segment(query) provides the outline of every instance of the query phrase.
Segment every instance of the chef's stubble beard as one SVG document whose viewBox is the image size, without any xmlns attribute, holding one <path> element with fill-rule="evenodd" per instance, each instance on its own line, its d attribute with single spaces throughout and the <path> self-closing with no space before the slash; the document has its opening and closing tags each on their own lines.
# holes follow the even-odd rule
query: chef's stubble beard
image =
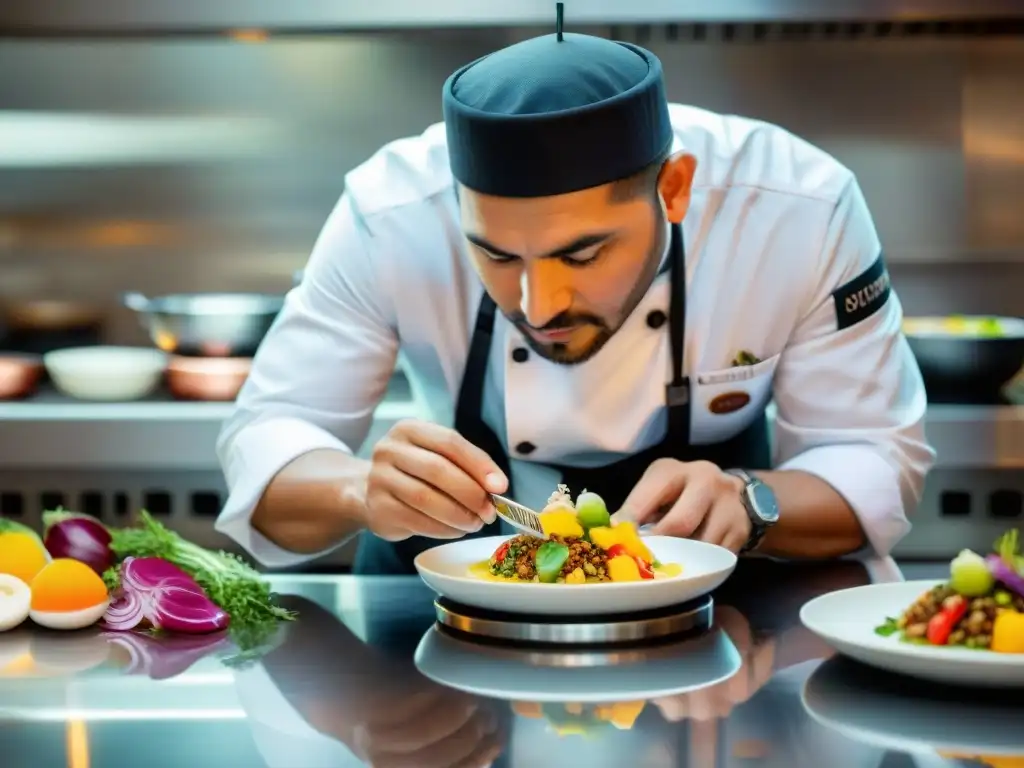
<svg viewBox="0 0 1024 768">
<path fill-rule="evenodd" d="M 656 216 L 655 226 L 656 236 L 654 244 L 643 264 L 641 273 L 622 306 L 617 318 L 610 324 L 606 319 L 587 313 L 573 313 L 555 318 L 547 327 L 554 328 L 582 323 L 597 329 L 597 334 L 594 339 L 585 349 L 571 352 L 565 344 L 543 344 L 524 331 L 523 337 L 528 346 L 541 357 L 562 365 L 578 365 L 586 362 L 595 356 L 619 329 L 640 303 L 655 279 L 667 246 L 667 224 L 664 210 L 659 206 Z M 530 327 L 521 311 L 505 317 L 520 329 Z"/>
</svg>

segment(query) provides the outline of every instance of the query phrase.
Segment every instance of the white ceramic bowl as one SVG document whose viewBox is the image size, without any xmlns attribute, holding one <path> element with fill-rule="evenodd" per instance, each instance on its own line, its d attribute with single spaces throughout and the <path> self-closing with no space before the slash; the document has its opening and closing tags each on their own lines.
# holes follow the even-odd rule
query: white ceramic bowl
<svg viewBox="0 0 1024 768">
<path fill-rule="evenodd" d="M 468 568 L 474 563 L 487 560 L 506 536 L 496 536 L 476 539 L 465 539 L 437 546 L 418 555 L 414 562 L 423 581 L 437 593 L 464 605 L 508 612 L 556 615 L 599 615 L 634 612 L 680 604 L 709 593 L 722 584 L 735 568 L 738 558 L 727 549 L 698 541 L 664 536 L 644 536 L 644 542 L 662 563 L 676 563 L 682 566 L 682 575 L 663 579 L 578 585 L 527 583 L 507 583 L 484 580 L 470 575 Z"/>
<path fill-rule="evenodd" d="M 125 401 L 138 399 L 152 392 L 159 383 L 167 364 L 167 355 L 159 350 L 137 347 L 96 346 L 57 350 L 44 355 L 44 364 L 52 381 L 61 392 L 76 399 L 100 401 Z"/>
</svg>

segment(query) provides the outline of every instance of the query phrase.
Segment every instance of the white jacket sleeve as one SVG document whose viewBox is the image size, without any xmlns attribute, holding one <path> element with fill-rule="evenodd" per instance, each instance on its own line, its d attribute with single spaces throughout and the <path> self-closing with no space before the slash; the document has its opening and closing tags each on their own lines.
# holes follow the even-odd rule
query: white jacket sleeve
<svg viewBox="0 0 1024 768">
<path fill-rule="evenodd" d="M 236 541 L 266 567 L 285 567 L 317 557 L 286 552 L 251 528 L 251 515 L 269 482 L 283 467 L 301 455 L 317 449 L 330 448 L 351 452 L 358 451 L 370 428 L 375 409 L 383 397 L 394 370 L 398 346 L 393 309 L 373 258 L 370 235 L 348 195 L 344 195 L 328 220 L 314 248 L 301 284 L 288 294 L 283 309 L 259 349 L 249 377 L 218 440 L 218 453 L 230 494 L 215 528 Z"/>
<path fill-rule="evenodd" d="M 781 357 L 775 380 L 777 469 L 804 471 L 824 479 L 844 497 L 858 515 L 872 551 L 861 554 L 885 556 L 909 530 L 908 514 L 918 504 L 926 475 L 936 458 L 925 437 L 926 394 L 919 369 L 902 331 L 902 308 L 890 285 L 880 245 L 867 205 L 852 176 L 832 214 L 815 280 L 818 287 Z"/>
</svg>

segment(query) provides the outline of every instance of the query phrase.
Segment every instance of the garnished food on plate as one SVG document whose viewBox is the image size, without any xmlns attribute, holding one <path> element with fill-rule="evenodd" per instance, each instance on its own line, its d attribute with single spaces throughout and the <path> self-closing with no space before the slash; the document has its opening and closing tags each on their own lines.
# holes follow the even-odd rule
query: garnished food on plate
<svg viewBox="0 0 1024 768">
<path fill-rule="evenodd" d="M 659 563 L 643 541 L 633 523 L 624 521 L 613 525 L 605 503 L 599 495 L 585 491 L 573 502 L 567 486 L 560 484 L 538 516 L 546 538 L 518 535 L 502 543 L 488 561 L 470 566 L 471 574 L 481 578 L 504 581 L 577 584 L 650 580 L 677 576 L 683 571 L 680 565 Z"/>
<path fill-rule="evenodd" d="M 904 641 L 925 645 L 961 647 L 1005 653 L 1024 653 L 1024 557 L 1019 552 L 1019 532 L 1015 529 L 1007 532 L 995 543 L 994 552 L 985 557 L 965 549 L 950 564 L 950 579 L 924 593 L 898 618 L 889 618 L 874 630 L 881 636 L 898 636 Z"/>
</svg>

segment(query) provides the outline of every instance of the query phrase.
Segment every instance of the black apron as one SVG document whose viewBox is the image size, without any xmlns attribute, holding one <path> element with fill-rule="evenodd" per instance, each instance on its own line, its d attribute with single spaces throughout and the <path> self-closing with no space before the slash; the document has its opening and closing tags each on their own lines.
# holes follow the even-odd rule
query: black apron
<svg viewBox="0 0 1024 768">
<path fill-rule="evenodd" d="M 575 495 L 585 489 L 600 494 L 610 511 L 618 510 L 652 462 L 662 458 L 684 461 L 707 460 L 723 468 L 770 469 L 770 445 L 767 420 L 763 410 L 749 427 L 730 439 L 714 444 L 692 445 L 690 441 L 691 400 L 689 379 L 683 375 L 686 310 L 686 270 L 681 228 L 678 224 L 672 227 L 669 261 L 671 284 L 669 320 L 672 361 L 672 379 L 666 387 L 667 429 L 663 441 L 641 452 L 604 466 L 584 468 L 550 465 L 560 472 L 563 481 Z M 506 495 L 514 499 L 509 457 L 502 442 L 482 418 L 483 396 L 497 306 L 485 291 L 479 308 L 457 404 L 454 428 L 464 437 L 488 453 L 510 481 Z M 354 568 L 354 573 L 368 575 L 415 574 L 413 560 L 420 552 L 442 543 L 435 539 L 414 537 L 398 542 L 388 542 L 366 531 L 361 537 Z M 500 519 L 468 537 L 502 535 Z"/>
</svg>

